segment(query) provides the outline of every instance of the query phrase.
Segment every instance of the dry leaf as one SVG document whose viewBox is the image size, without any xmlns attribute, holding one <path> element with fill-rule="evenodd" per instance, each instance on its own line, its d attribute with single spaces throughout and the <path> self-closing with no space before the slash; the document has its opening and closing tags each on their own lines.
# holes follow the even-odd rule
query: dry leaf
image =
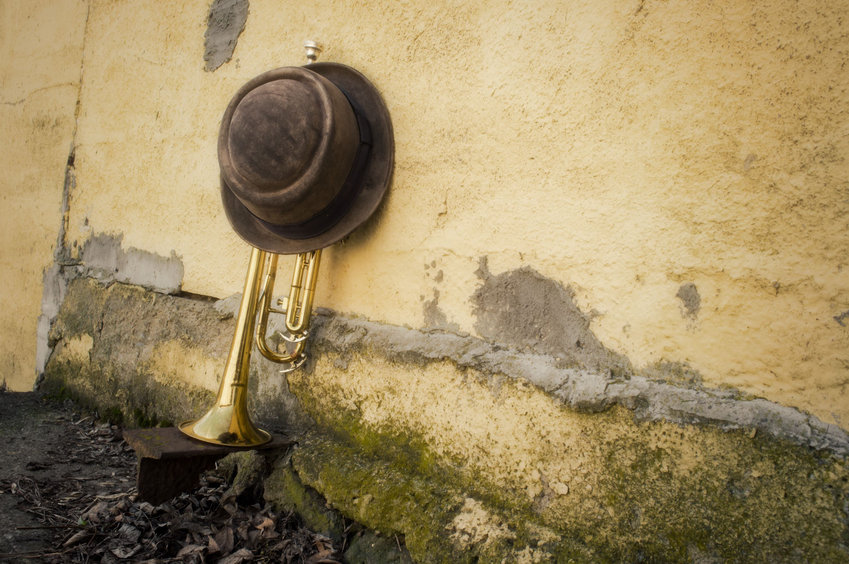
<svg viewBox="0 0 849 564">
<path fill-rule="evenodd" d="M 225 554 L 229 553 L 233 550 L 234 544 L 234 535 L 231 527 L 225 526 L 215 535 L 214 540 L 219 547 L 221 552 Z"/>
<path fill-rule="evenodd" d="M 109 513 L 109 504 L 105 501 L 100 501 L 96 503 L 81 516 L 81 519 L 88 522 L 95 523 L 99 523 L 101 520 L 100 513 Z"/>
<path fill-rule="evenodd" d="M 92 534 L 90 530 L 86 529 L 77 532 L 66 541 L 63 543 L 63 547 L 69 547 L 89 538 Z"/>
<path fill-rule="evenodd" d="M 119 547 L 112 548 L 110 551 L 113 555 L 120 559 L 127 559 L 132 557 L 142 549 L 142 545 L 137 545 L 134 547 L 129 547 L 125 548 Z"/>
<path fill-rule="evenodd" d="M 213 537 L 209 536 L 208 541 L 207 550 L 208 554 L 217 554 L 221 552 L 221 550 L 218 544 Z"/>
<path fill-rule="evenodd" d="M 176 555 L 178 557 L 195 554 L 199 553 L 204 550 L 204 546 L 194 544 L 190 544 L 185 546 L 178 551 Z"/>
<path fill-rule="evenodd" d="M 258 525 L 255 525 L 257 529 L 264 531 L 267 529 L 275 527 L 275 521 L 269 517 L 265 517 Z"/>
<path fill-rule="evenodd" d="M 253 553 L 247 549 L 243 548 L 230 555 L 218 561 L 218 564 L 239 564 L 245 561 L 253 558 Z"/>
</svg>

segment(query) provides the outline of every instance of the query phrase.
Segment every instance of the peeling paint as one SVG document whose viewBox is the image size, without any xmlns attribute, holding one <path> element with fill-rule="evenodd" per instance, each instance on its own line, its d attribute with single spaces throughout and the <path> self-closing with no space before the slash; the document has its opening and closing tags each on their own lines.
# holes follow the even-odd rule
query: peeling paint
<svg viewBox="0 0 849 564">
<path fill-rule="evenodd" d="M 590 330 L 590 320 L 575 304 L 572 290 L 555 281 L 544 277 L 532 269 L 527 267 L 493 276 L 489 271 L 484 257 L 480 263 L 477 273 L 483 282 L 472 297 L 477 318 L 475 329 L 486 340 L 533 352 L 542 353 L 558 359 L 567 365 L 608 371 L 618 374 L 631 372 L 630 362 L 621 355 L 605 347 Z"/>
<path fill-rule="evenodd" d="M 683 307 L 682 312 L 682 317 L 687 317 L 693 319 L 697 318 L 701 305 L 701 297 L 695 284 L 691 282 L 688 282 L 681 285 L 676 295 L 676 297 L 680 299 Z"/>
<path fill-rule="evenodd" d="M 248 16 L 249 0 L 214 0 L 210 6 L 205 36 L 205 49 L 204 58 L 206 71 L 213 71 L 230 60 L 235 49 L 238 38 L 244 28 Z"/>
<path fill-rule="evenodd" d="M 183 265 L 173 250 L 170 257 L 162 257 L 154 253 L 133 248 L 122 249 L 122 236 L 115 237 L 104 234 L 98 234 L 86 241 L 81 253 L 81 265 L 86 270 L 88 275 L 104 283 L 115 281 L 132 284 L 168 294 L 175 294 L 180 291 L 183 275 Z"/>
</svg>

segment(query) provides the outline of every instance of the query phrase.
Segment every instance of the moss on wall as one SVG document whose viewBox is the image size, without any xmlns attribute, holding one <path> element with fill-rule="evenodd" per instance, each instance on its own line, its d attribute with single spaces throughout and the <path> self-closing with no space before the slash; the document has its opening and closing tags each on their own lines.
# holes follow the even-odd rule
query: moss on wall
<svg viewBox="0 0 849 564">
<path fill-rule="evenodd" d="M 501 491 L 498 485 L 471 476 L 465 469 L 449 464 L 423 472 L 416 458 L 388 457 L 404 451 L 393 438 L 371 439 L 385 445 L 384 455 L 367 455 L 361 444 L 340 440 L 338 435 L 316 435 L 304 441 L 294 455 L 294 464 L 302 480 L 323 493 L 333 506 L 349 517 L 387 535 L 402 535 L 415 560 L 423 562 L 528 561 L 655 561 L 682 562 L 697 561 L 699 556 L 724 560 L 779 562 L 817 561 L 838 563 L 849 555 L 846 506 L 849 495 L 846 465 L 827 456 L 767 440 L 752 440 L 743 434 L 700 430 L 712 447 L 701 453 L 714 461 L 682 473 L 675 454 L 650 442 L 615 440 L 600 443 L 607 455 L 600 466 L 591 470 L 596 475 L 595 485 L 572 485 L 579 491 L 571 492 L 561 484 L 547 484 L 534 502 Z M 592 415 L 603 430 L 624 426 L 638 427 L 623 414 Z M 651 424 L 663 434 L 680 432 L 674 426 Z M 571 494 L 575 501 L 563 500 Z"/>
<path fill-rule="evenodd" d="M 292 461 L 302 480 L 317 490 L 347 516 L 383 533 L 403 535 L 414 558 L 423 562 L 527 560 L 628 561 L 692 561 L 702 557 L 750 561 L 839 561 L 849 556 L 849 470 L 842 459 L 747 430 L 723 431 L 712 427 L 636 422 L 630 410 L 616 407 L 599 414 L 579 413 L 547 400 L 543 391 L 504 379 L 493 389 L 491 377 L 437 361 L 426 367 L 381 361 L 379 351 L 372 350 L 347 358 L 347 372 L 334 367 L 333 359 L 320 360 L 316 369 L 293 382 L 294 390 L 321 429 L 302 442 Z M 455 407 L 457 397 L 462 398 L 462 412 Z M 380 390 L 368 389 L 377 380 Z"/>
</svg>

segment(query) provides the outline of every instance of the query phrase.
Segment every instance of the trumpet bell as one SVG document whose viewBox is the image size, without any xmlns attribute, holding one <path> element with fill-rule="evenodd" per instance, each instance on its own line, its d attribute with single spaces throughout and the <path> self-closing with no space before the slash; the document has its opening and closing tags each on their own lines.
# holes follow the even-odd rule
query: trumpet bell
<svg viewBox="0 0 849 564">
<path fill-rule="evenodd" d="M 250 365 L 251 348 L 254 337 L 254 328 L 259 298 L 262 271 L 266 261 L 266 252 L 253 248 L 251 255 L 236 327 L 215 404 L 205 415 L 198 420 L 182 423 L 178 428 L 186 435 L 205 442 L 232 447 L 247 447 L 256 446 L 269 442 L 271 438 L 267 432 L 257 428 L 250 419 L 247 408 L 247 387 Z"/>
<path fill-rule="evenodd" d="M 256 427 L 251 420 L 243 403 L 226 406 L 214 406 L 199 420 L 182 423 L 179 427 L 182 432 L 191 437 L 205 442 L 232 447 L 253 447 L 262 445 L 270 441 L 271 437 L 269 433 Z"/>
</svg>

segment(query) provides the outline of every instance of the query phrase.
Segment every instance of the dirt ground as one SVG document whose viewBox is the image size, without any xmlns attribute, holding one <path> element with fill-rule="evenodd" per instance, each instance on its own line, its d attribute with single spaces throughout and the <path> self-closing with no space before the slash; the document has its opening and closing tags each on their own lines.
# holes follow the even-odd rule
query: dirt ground
<svg viewBox="0 0 849 564">
<path fill-rule="evenodd" d="M 156 506 L 135 500 L 135 454 L 123 440 L 121 428 L 80 411 L 71 403 L 46 400 L 36 393 L 0 392 L 0 562 L 9 562 L 213 562 L 236 564 L 240 562 L 281 562 L 334 563 L 338 554 L 330 540 L 301 527 L 295 515 L 276 514 L 259 499 L 243 500 L 228 498 L 228 479 L 213 472 L 204 475 L 199 489 Z"/>
</svg>

